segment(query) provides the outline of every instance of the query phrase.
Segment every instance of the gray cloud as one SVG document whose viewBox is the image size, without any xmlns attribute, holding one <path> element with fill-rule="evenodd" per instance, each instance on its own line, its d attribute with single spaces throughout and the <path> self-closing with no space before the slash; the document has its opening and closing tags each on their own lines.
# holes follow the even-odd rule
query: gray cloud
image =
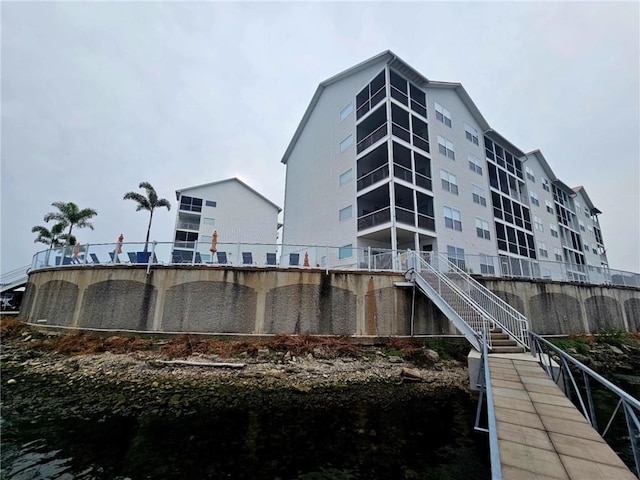
<svg viewBox="0 0 640 480">
<path fill-rule="evenodd" d="M 639 70 L 639 8 L 637 3 L 357 3 L 29 3 L 5 2 L 2 7 L 2 272 L 26 264 L 41 245 L 34 245 L 30 227 L 41 222 L 52 201 L 63 200 L 98 209 L 94 232 L 78 231 L 81 242 L 114 242 L 121 232 L 130 241 L 143 239 L 147 219 L 121 197 L 143 180 L 151 181 L 161 195 L 173 199 L 175 189 L 238 175 L 277 204 L 283 205 L 285 168 L 278 163 L 319 81 L 389 48 L 431 79 L 462 82 L 491 125 L 524 150 L 541 149 L 558 175 L 571 185 L 583 185 L 602 212 L 601 221 L 613 268 L 640 271 Z M 174 211 L 155 218 L 152 237 L 170 241 Z"/>
</svg>

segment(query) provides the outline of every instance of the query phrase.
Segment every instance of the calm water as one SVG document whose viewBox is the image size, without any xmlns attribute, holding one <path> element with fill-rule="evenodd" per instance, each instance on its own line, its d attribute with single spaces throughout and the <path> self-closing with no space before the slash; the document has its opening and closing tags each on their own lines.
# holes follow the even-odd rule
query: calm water
<svg viewBox="0 0 640 480">
<path fill-rule="evenodd" d="M 203 412 L 185 417 L 107 417 L 78 420 L 33 420 L 4 412 L 2 420 L 2 479 L 23 480 L 48 479 L 277 479 L 489 479 L 488 455 L 485 437 L 473 432 L 475 402 L 461 391 L 427 399 L 396 400 L 390 386 L 389 398 L 372 402 L 361 396 L 342 404 L 323 405 L 321 397 L 306 397 L 300 401 L 284 404 L 271 401 L 253 408 L 233 408 L 217 412 Z"/>
</svg>

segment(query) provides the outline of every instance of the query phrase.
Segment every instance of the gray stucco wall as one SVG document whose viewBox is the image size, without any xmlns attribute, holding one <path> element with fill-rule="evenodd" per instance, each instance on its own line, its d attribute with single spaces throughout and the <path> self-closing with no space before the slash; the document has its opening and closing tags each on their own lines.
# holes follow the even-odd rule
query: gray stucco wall
<svg viewBox="0 0 640 480">
<path fill-rule="evenodd" d="M 414 297 L 412 289 L 395 287 L 393 283 L 404 281 L 404 275 L 375 272 L 327 272 L 317 269 L 224 268 L 203 266 L 180 266 L 154 267 L 148 276 L 145 268 L 134 266 L 94 266 L 39 270 L 30 275 L 22 307 L 22 317 L 29 321 L 48 325 L 117 330 L 262 334 L 297 333 L 387 336 L 400 335 L 455 334 L 455 329 L 430 300 L 417 291 Z M 533 331 L 543 334 L 593 333 L 616 329 L 640 332 L 640 289 L 533 281 L 480 279 L 482 283 L 528 317 Z"/>
</svg>

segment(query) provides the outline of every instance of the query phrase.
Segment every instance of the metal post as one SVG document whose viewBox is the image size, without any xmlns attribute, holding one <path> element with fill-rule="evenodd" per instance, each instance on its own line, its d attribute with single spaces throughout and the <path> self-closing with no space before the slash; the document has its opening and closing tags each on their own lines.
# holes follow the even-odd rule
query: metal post
<svg viewBox="0 0 640 480">
<path fill-rule="evenodd" d="M 636 432 L 640 432 L 640 427 L 637 419 L 633 413 L 630 406 L 623 400 L 623 405 L 627 427 L 630 439 L 632 446 L 632 448 L 636 470 L 636 474 L 640 477 L 640 458 L 638 450 L 638 440 L 636 437 Z M 635 433 L 633 428 L 635 422 L 636 431 Z"/>
<path fill-rule="evenodd" d="M 367 259 L 368 267 L 368 271 L 371 271 L 371 262 L 372 258 L 371 253 L 371 246 L 369 246 L 367 247 L 367 251 L 368 261 Z"/>
</svg>

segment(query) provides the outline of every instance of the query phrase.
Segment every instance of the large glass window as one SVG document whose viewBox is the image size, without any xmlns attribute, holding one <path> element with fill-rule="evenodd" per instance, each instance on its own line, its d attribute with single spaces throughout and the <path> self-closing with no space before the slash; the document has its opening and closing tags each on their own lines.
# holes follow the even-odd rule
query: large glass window
<svg viewBox="0 0 640 480">
<path fill-rule="evenodd" d="M 465 253 L 463 248 L 447 245 L 447 252 L 448 260 L 462 270 L 466 270 Z"/>
<path fill-rule="evenodd" d="M 198 198 L 182 195 L 180 201 L 180 210 L 192 211 L 197 212 L 202 212 L 202 206 L 203 200 L 200 198 Z"/>
</svg>

